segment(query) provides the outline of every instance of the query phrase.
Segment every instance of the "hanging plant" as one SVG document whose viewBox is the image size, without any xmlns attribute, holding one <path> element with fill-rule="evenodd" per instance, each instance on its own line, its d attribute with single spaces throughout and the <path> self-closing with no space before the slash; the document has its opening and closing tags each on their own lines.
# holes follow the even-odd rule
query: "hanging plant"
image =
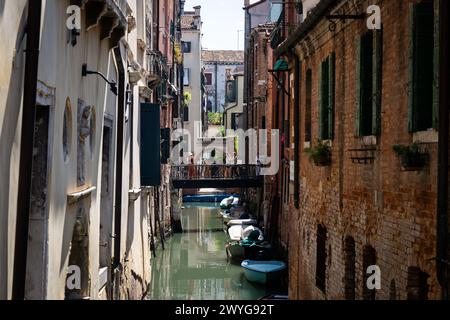
<svg viewBox="0 0 450 320">
<path fill-rule="evenodd" d="M 426 165 L 428 158 L 428 154 L 420 149 L 419 144 L 414 143 L 410 145 L 396 145 L 392 148 L 400 158 L 401 164 L 405 171 L 418 171 L 422 169 Z"/>
<path fill-rule="evenodd" d="M 183 105 L 184 107 L 188 107 L 192 99 L 192 97 L 191 93 L 188 92 L 184 92 L 183 99 Z"/>
<path fill-rule="evenodd" d="M 331 163 L 331 148 L 328 144 L 324 142 L 319 140 L 316 146 L 312 148 L 308 148 L 304 151 L 309 155 L 310 161 L 314 163 L 317 166 L 329 166 Z"/>
</svg>

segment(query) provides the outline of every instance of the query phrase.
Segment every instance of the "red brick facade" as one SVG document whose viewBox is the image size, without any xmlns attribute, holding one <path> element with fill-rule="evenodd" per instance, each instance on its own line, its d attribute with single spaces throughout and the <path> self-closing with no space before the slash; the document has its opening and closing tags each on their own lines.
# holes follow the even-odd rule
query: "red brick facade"
<svg viewBox="0 0 450 320">
<path fill-rule="evenodd" d="M 279 231 L 281 243 L 287 244 L 289 256 L 289 294 L 292 299 L 393 299 L 421 298 L 441 299 L 441 290 L 436 273 L 437 176 L 438 134 L 435 129 L 413 133 L 408 130 L 411 80 L 411 27 L 410 4 L 422 1 L 375 0 L 362 2 L 355 8 L 352 1 L 337 1 L 327 13 L 338 14 L 343 11 L 353 14 L 364 12 L 369 5 L 380 5 L 382 19 L 381 110 L 379 134 L 363 137 L 357 135 L 358 84 L 360 77 L 358 70 L 360 64 L 358 40 L 368 29 L 365 20 L 358 21 L 336 22 L 336 31 L 330 31 L 329 22 L 323 17 L 295 45 L 295 54 L 284 52 L 282 56 L 290 63 L 290 99 L 286 99 L 284 119 L 288 121 L 289 135 L 285 148 L 283 167 L 277 177 L 280 198 Z M 323 61 L 333 53 L 335 57 L 334 82 L 334 136 L 329 142 L 332 154 L 330 165 L 321 167 L 313 164 L 303 149 L 309 145 L 316 146 L 320 136 L 320 67 Z M 408 145 L 417 142 L 429 156 L 427 165 L 419 171 L 405 171 L 392 147 L 399 144 Z M 366 286 L 366 267 L 376 264 L 381 270 L 381 290 L 370 291 Z M 305 141 L 307 93 L 307 71 L 311 71 L 311 141 Z M 299 174 L 294 181 L 289 180 L 289 164 L 295 160 L 295 152 L 299 153 Z M 300 100 L 299 107 L 300 120 L 297 133 L 295 122 L 295 97 L 298 88 Z M 295 55 L 300 60 L 300 87 L 295 88 Z M 294 184 L 299 183 L 298 206 L 294 205 Z M 275 87 L 273 95 L 281 100 L 280 90 Z M 287 193 L 289 206 L 281 205 Z M 295 134 L 299 135 L 299 145 L 294 146 Z M 290 188 L 282 188 L 288 178 Z M 294 19 L 288 9 L 287 20 Z M 350 151 L 356 148 L 374 151 Z M 435 72 L 439 69 L 435 55 Z M 439 4 L 435 2 L 435 18 Z M 271 128 L 281 128 L 280 123 Z M 274 111 L 274 105 L 266 109 Z"/>
</svg>

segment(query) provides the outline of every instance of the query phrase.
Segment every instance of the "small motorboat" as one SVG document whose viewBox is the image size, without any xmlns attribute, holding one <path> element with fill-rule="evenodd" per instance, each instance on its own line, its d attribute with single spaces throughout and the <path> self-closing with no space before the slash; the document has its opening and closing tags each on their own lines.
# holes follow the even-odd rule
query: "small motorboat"
<svg viewBox="0 0 450 320">
<path fill-rule="evenodd" d="M 186 203 L 192 203 L 205 202 L 212 203 L 221 202 L 223 199 L 230 198 L 230 194 L 200 194 L 196 195 L 187 195 L 183 196 L 183 202 Z"/>
<path fill-rule="evenodd" d="M 257 220 L 253 219 L 238 219 L 234 220 L 231 220 L 226 224 L 230 227 L 236 225 L 241 225 L 252 226 L 250 225 L 256 226 L 257 224 Z"/>
<path fill-rule="evenodd" d="M 250 241 L 257 241 L 262 242 L 264 239 L 264 235 L 261 229 L 253 225 L 248 226 L 246 225 L 242 225 L 243 229 L 242 234 L 242 239 L 250 239 Z"/>
<path fill-rule="evenodd" d="M 242 225 L 237 225 L 230 227 L 228 230 L 228 234 L 231 241 L 240 241 L 242 238 L 243 231 L 244 229 Z"/>
<path fill-rule="evenodd" d="M 232 195 L 231 197 L 225 198 L 220 202 L 220 207 L 223 209 L 229 209 L 231 207 L 234 200 L 234 198 Z"/>
<path fill-rule="evenodd" d="M 226 249 L 227 257 L 230 259 L 237 261 L 241 261 L 245 259 L 245 248 L 241 245 L 239 241 L 231 241 L 226 245 Z"/>
<path fill-rule="evenodd" d="M 245 276 L 248 281 L 263 284 L 276 284 L 281 282 L 281 278 L 284 272 L 287 267 L 285 263 L 281 261 L 262 261 L 248 260 L 244 260 L 241 265 L 245 271 Z"/>
</svg>

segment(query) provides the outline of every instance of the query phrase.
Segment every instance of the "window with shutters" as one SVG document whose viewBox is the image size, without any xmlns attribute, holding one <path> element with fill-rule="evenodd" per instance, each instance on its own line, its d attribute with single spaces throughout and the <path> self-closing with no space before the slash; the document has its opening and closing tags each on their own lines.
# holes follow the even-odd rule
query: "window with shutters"
<svg viewBox="0 0 450 320">
<path fill-rule="evenodd" d="M 357 116 L 356 123 L 357 130 L 356 135 L 361 137 L 364 136 L 380 135 L 381 118 L 382 74 L 382 30 L 375 30 L 366 33 L 360 37 L 358 45 L 358 52 L 357 89 Z"/>
<path fill-rule="evenodd" d="M 316 256 L 316 285 L 324 294 L 326 291 L 326 256 L 327 258 L 326 250 L 327 234 L 327 230 L 325 226 L 319 225 L 317 229 Z"/>
<path fill-rule="evenodd" d="M 335 54 L 333 53 L 324 61 L 322 63 L 320 67 L 320 102 L 319 106 L 320 110 L 319 115 L 319 138 L 322 140 L 332 140 L 334 133 L 334 111 L 335 89 Z"/>
<path fill-rule="evenodd" d="M 422 2 L 410 5 L 410 53 L 409 57 L 410 71 L 409 94 L 409 107 L 408 128 L 410 132 L 426 131 L 426 130 L 437 127 L 437 74 L 438 70 L 436 49 L 438 51 L 437 44 L 439 40 L 438 36 L 438 29 L 435 25 L 437 18 L 434 13 L 438 2 L 436 2 L 436 7 L 433 0 L 423 0 Z"/>
<path fill-rule="evenodd" d="M 306 79 L 305 83 L 306 87 L 306 98 L 305 119 L 305 142 L 311 142 L 312 131 L 311 128 L 311 120 L 312 116 L 311 112 L 312 98 L 312 73 L 311 69 L 308 69 L 306 73 Z"/>
</svg>

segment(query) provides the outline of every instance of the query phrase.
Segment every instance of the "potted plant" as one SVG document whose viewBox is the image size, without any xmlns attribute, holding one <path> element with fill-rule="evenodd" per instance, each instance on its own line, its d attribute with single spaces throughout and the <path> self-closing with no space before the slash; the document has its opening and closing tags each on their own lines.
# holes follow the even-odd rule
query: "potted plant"
<svg viewBox="0 0 450 320">
<path fill-rule="evenodd" d="M 414 143 L 410 145 L 396 145 L 392 148 L 400 158 L 401 164 L 403 168 L 407 171 L 416 171 L 421 170 L 425 166 L 427 162 L 428 154 L 422 151 L 417 143 Z"/>
<path fill-rule="evenodd" d="M 304 150 L 309 155 L 310 161 L 314 163 L 317 166 L 327 166 L 331 164 L 331 148 L 328 144 L 324 142 L 319 140 L 316 146 L 312 148 L 308 148 Z"/>
</svg>

